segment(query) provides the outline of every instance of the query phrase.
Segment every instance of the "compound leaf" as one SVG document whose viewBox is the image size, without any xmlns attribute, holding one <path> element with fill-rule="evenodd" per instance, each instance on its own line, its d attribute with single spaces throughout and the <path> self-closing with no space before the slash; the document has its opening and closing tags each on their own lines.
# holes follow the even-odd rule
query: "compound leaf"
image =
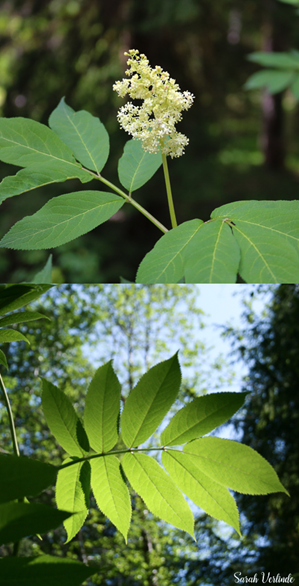
<svg viewBox="0 0 299 586">
<path fill-rule="evenodd" d="M 132 139 L 128 141 L 125 145 L 123 154 L 118 163 L 118 174 L 120 182 L 129 192 L 132 192 L 146 183 L 156 172 L 162 163 L 162 156 L 160 151 L 156 154 L 152 154 L 144 150 L 142 146 L 141 141 Z"/>
<path fill-rule="evenodd" d="M 92 191 L 83 191 L 79 192 L 69 193 L 53 198 L 49 201 L 36 213 L 23 219 L 15 224 L 0 242 L 0 247 L 4 247 L 24 250 L 53 248 L 70 241 L 90 231 L 106 221 L 120 209 L 124 203 L 124 199 L 108 192 Z"/>
<path fill-rule="evenodd" d="M 31 557 L 11 557 L 7 556 L 0 560 L 0 566 L 1 586 L 14 586 L 18 585 L 27 586 L 54 586 L 80 586 L 84 580 L 97 572 L 97 568 L 87 567 L 82 563 L 68 558 L 54 557 L 46 555 Z"/>
<path fill-rule="evenodd" d="M 91 446 L 96 452 L 106 452 L 112 449 L 116 443 L 118 438 L 118 420 L 120 409 L 120 403 L 121 387 L 117 377 L 112 367 L 112 361 L 110 361 L 98 368 L 89 386 L 85 401 L 84 420 L 85 428 L 88 435 Z"/>
<path fill-rule="evenodd" d="M 254 283 L 283 283 L 298 282 L 299 278 L 299 201 L 245 201 L 236 202 L 222 206 L 212 212 L 211 217 L 229 218 L 233 224 L 233 232 L 241 251 L 241 260 L 238 274 L 247 282 Z"/>
<path fill-rule="evenodd" d="M 62 522 L 72 516 L 71 512 L 57 510 L 43 504 L 27 503 L 15 503 L 7 503 L 0 505 L 0 543 L 2 544 L 15 542 L 27 536 L 38 533 L 45 533 L 59 526 Z"/>
<path fill-rule="evenodd" d="M 120 463 L 116 456 L 110 455 L 97 458 L 91 460 L 91 479 L 92 489 L 99 509 L 104 513 L 123 535 L 126 542 L 131 518 L 131 506 L 129 492 L 120 470 Z"/>
<path fill-rule="evenodd" d="M 176 484 L 184 493 L 189 498 L 197 505 L 207 513 L 217 519 L 224 521 L 233 527 L 240 536 L 239 516 L 237 507 L 234 499 L 227 489 L 212 480 L 201 471 L 194 463 L 192 456 L 175 450 L 170 450 L 162 452 L 162 462 L 169 474 Z"/>
<path fill-rule="evenodd" d="M 76 514 L 67 519 L 63 523 L 67 533 L 67 539 L 65 543 L 68 543 L 78 532 L 81 528 L 87 516 L 89 507 L 90 481 L 91 471 L 89 461 L 85 461 L 60 469 L 58 473 L 55 494 L 58 509 L 64 509 Z M 73 461 L 69 458 L 64 461 L 64 464 Z"/>
<path fill-rule="evenodd" d="M 140 264 L 137 272 L 136 283 L 150 284 L 151 283 L 176 283 L 181 280 L 184 275 L 184 264 L 185 260 L 184 253 L 187 247 L 203 225 L 203 220 L 195 219 L 184 223 L 169 231 L 158 240 L 154 247 L 144 258 Z"/>
<path fill-rule="evenodd" d="M 215 437 L 207 437 L 195 440 L 184 446 L 184 452 L 192 454 L 194 463 L 199 469 L 216 482 L 238 492 L 246 494 L 267 494 L 275 492 L 283 492 L 288 493 L 279 480 L 275 471 L 272 467 L 264 458 L 251 448 L 243 444 L 230 440 L 222 439 Z"/>
<path fill-rule="evenodd" d="M 188 532 L 194 539 L 194 521 L 192 513 L 187 503 L 179 489 L 170 477 L 152 457 L 139 453 L 126 453 L 122 460 L 122 465 L 125 473 L 131 485 L 136 492 L 144 501 L 148 509 L 156 516 L 178 528 Z"/>
<path fill-rule="evenodd" d="M 153 434 L 175 400 L 178 393 L 181 381 L 181 373 L 177 355 L 177 352 L 173 357 L 155 366 L 145 373 L 137 384 L 130 393 L 125 403 L 121 418 L 121 428 L 122 438 L 126 445 L 130 447 L 140 445 Z"/>
<path fill-rule="evenodd" d="M 246 397 L 247 393 L 224 392 L 222 393 L 215 393 L 196 398 L 178 412 L 172 419 L 161 435 L 161 444 L 165 446 L 180 445 L 206 434 L 225 422 L 241 407 Z"/>
<path fill-rule="evenodd" d="M 222 220 L 217 220 L 213 222 L 210 221 L 204 224 L 187 246 L 184 252 L 185 262 L 184 274 L 186 283 L 232 283 L 236 282 L 237 275 L 240 259 L 240 250 L 229 226 Z"/>
<path fill-rule="evenodd" d="M 62 98 L 56 109 L 51 114 L 49 120 L 49 124 L 52 129 L 71 150 L 77 160 L 86 167 L 98 173 L 102 170 L 107 160 L 109 153 L 109 136 L 104 126 L 97 117 L 92 116 L 89 112 L 83 110 L 76 112 L 69 106 L 65 103 L 65 99 Z"/>
<path fill-rule="evenodd" d="M 42 378 L 42 407 L 48 426 L 58 442 L 66 452 L 73 456 L 83 457 L 88 450 L 84 449 L 79 443 L 80 437 L 78 433 L 78 428 L 80 421 L 68 397 L 61 391 L 46 379 Z"/>
<path fill-rule="evenodd" d="M 8 455 L 0 454 L 0 475 L 1 479 L 0 488 L 0 503 L 6 502 L 27 496 L 34 496 L 38 494 L 49 486 L 52 486 L 55 482 L 58 469 L 52 465 L 44 463 L 21 456 L 20 457 Z"/>
</svg>

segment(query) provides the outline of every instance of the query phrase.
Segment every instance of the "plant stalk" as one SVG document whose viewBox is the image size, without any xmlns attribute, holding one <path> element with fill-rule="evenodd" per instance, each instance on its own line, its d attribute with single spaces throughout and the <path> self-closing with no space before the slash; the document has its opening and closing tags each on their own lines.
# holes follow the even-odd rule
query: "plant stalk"
<svg viewBox="0 0 299 586">
<path fill-rule="evenodd" d="M 172 227 L 173 228 L 177 227 L 177 223 L 174 206 L 171 187 L 169 174 L 167 160 L 167 156 L 163 153 L 161 148 L 163 167 L 164 174 L 167 196 L 169 209 Z"/>
<path fill-rule="evenodd" d="M 141 448 L 128 448 L 112 451 L 106 453 L 96 454 L 92 454 L 92 455 L 80 458 L 59 466 L 58 467 L 59 470 L 63 469 L 75 464 L 96 458 L 102 457 L 110 455 L 113 455 L 125 453 L 129 453 L 153 451 L 158 451 L 165 450 L 165 446 L 161 447 Z M 169 449 L 168 447 L 167 450 Z"/>
<path fill-rule="evenodd" d="M 8 396 L 3 380 L 1 374 L 0 375 L 0 386 L 2 390 L 4 398 L 4 401 L 8 416 L 9 420 L 9 424 L 10 428 L 14 454 L 17 456 L 21 456 L 20 455 L 18 444 L 14 422 L 13 416 Z"/>
<path fill-rule="evenodd" d="M 127 195 L 127 194 L 112 183 L 99 174 L 94 173 L 89 170 L 82 167 L 83 169 L 87 171 L 91 174 L 97 179 L 101 181 L 106 185 L 112 189 L 117 193 L 123 197 L 127 202 L 131 204 L 137 209 L 155 225 L 158 229 L 164 233 L 168 232 L 167 228 L 161 223 L 136 201 L 132 199 L 131 195 Z"/>
</svg>

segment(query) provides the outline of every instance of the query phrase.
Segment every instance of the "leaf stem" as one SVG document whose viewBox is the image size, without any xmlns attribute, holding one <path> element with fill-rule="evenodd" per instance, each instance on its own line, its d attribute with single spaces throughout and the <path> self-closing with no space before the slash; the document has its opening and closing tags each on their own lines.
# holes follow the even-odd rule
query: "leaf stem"
<svg viewBox="0 0 299 586">
<path fill-rule="evenodd" d="M 167 228 L 161 223 L 151 214 L 144 208 L 139 203 L 132 199 L 131 195 L 127 194 L 101 175 L 94 173 L 89 170 L 82 167 L 83 169 L 87 171 L 91 174 L 97 179 L 101 181 L 106 185 L 112 189 L 122 197 L 129 203 L 131 204 L 146 217 L 160 230 L 164 233 L 168 232 Z"/>
<path fill-rule="evenodd" d="M 140 448 L 128 448 L 112 451 L 106 452 L 108 453 L 94 454 L 88 456 L 76 459 L 71 462 L 58 466 L 59 471 L 60 470 L 75 464 L 96 458 L 124 453 L 132 453 L 146 451 L 160 451 L 165 449 L 164 445 L 163 447 Z"/>
<path fill-rule="evenodd" d="M 163 166 L 163 169 L 165 181 L 169 209 L 172 227 L 173 228 L 177 227 L 177 223 L 174 206 L 171 187 L 169 174 L 167 160 L 167 156 L 162 151 L 162 147 L 161 150 Z M 163 142 L 161 140 L 161 147 L 163 146 Z"/>
<path fill-rule="evenodd" d="M 13 416 L 8 396 L 3 380 L 1 374 L 0 375 L 0 387 L 2 390 L 4 398 L 4 401 L 6 408 L 9 420 L 9 424 L 10 428 L 14 454 L 17 456 L 21 456 L 20 455 L 18 444 L 14 422 Z"/>
</svg>

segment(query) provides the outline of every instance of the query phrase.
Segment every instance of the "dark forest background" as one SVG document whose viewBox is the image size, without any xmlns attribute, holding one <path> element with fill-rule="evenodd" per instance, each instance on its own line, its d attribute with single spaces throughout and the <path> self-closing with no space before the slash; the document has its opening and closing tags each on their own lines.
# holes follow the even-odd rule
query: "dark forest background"
<svg viewBox="0 0 299 586">
<path fill-rule="evenodd" d="M 298 146 L 297 133 L 299 118 L 295 99 L 289 91 L 272 97 L 259 91 L 246 91 L 243 86 L 250 75 L 260 67 L 247 60 L 248 53 L 259 50 L 284 51 L 299 47 L 299 19 L 293 6 L 272 0 L 164 0 L 3 0 L 0 9 L 0 114 L 5 117 L 20 116 L 32 118 L 46 124 L 50 114 L 64 95 L 68 104 L 76 110 L 85 109 L 99 117 L 106 126 L 111 138 L 111 156 L 102 174 L 117 184 L 117 162 L 129 137 L 120 129 L 116 119 L 116 113 L 122 102 L 112 90 L 114 81 L 123 77 L 126 66 L 124 52 L 130 48 L 137 48 L 148 56 L 152 66 L 159 64 L 176 79 L 182 90 L 188 90 L 196 95 L 195 104 L 184 116 L 179 129 L 191 139 L 184 156 L 169 162 L 179 223 L 197 217 L 207 220 L 215 207 L 237 200 L 252 199 L 298 199 Z M 53 250 L 56 282 L 119 282 L 120 275 L 129 280 L 134 280 L 138 264 L 160 235 L 155 227 L 130 206 L 125 206 L 124 212 L 86 236 Z M 7 200 L 1 205 L 0 232 L 2 236 L 17 220 L 38 210 L 50 197 L 82 188 L 79 179 L 39 189 Z M 30 279 L 46 262 L 48 251 L 4 251 L 0 255 L 1 282 L 18 282 Z M 169 221 L 162 170 L 136 195 L 138 200 L 168 227 Z M 0 178 L 15 172 L 17 168 L 0 163 Z M 89 183 L 90 190 L 99 187 Z"/>
</svg>

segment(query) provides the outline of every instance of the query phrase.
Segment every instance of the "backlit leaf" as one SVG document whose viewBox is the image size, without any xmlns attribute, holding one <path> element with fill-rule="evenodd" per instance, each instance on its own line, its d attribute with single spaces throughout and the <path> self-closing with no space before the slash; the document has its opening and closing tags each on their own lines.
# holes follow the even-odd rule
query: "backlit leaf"
<svg viewBox="0 0 299 586">
<path fill-rule="evenodd" d="M 236 282 L 237 275 L 240 258 L 240 250 L 229 226 L 221 220 L 216 220 L 218 221 L 205 223 L 187 246 L 184 252 L 185 263 L 184 274 L 186 283 L 232 283 Z"/>
<path fill-rule="evenodd" d="M 77 430 L 79 419 L 68 397 L 61 391 L 46 379 L 42 378 L 42 407 L 48 425 L 56 439 L 66 452 L 73 456 L 83 457 L 86 451 L 79 445 L 79 440 Z"/>
<path fill-rule="evenodd" d="M 207 513 L 217 519 L 224 521 L 233 527 L 240 536 L 240 531 L 238 510 L 234 499 L 227 489 L 212 480 L 196 467 L 193 461 L 192 456 L 175 450 L 169 450 L 162 453 L 162 462 L 169 474 L 176 484 L 184 493 L 188 497 L 197 505 Z"/>
<path fill-rule="evenodd" d="M 131 517 L 131 506 L 129 492 L 120 470 L 120 463 L 116 456 L 111 455 L 98 458 L 91 459 L 91 479 L 92 489 L 99 509 L 103 512 L 122 534 L 127 542 L 127 534 L 129 529 Z"/>
<path fill-rule="evenodd" d="M 46 319 L 50 321 L 50 318 L 38 312 L 28 311 L 23 311 L 21 312 L 17 312 L 3 318 L 0 318 L 0 327 L 3 327 L 8 325 L 15 324 L 32 321 L 40 319 Z"/>
<path fill-rule="evenodd" d="M 10 501 L 27 496 L 34 496 L 38 494 L 49 486 L 52 486 L 55 482 L 58 469 L 54 466 L 24 457 L 20 457 L 8 455 L 4 455 L 0 453 L 0 475 L 1 479 L 0 486 L 0 503 Z"/>
<path fill-rule="evenodd" d="M 162 163 L 162 156 L 160 151 L 156 154 L 149 153 L 143 149 L 141 141 L 132 139 L 125 143 L 124 152 L 118 163 L 118 174 L 120 182 L 129 192 L 132 192 L 146 183 L 156 172 Z"/>
<path fill-rule="evenodd" d="M 30 344 L 29 340 L 22 334 L 19 332 L 15 330 L 11 329 L 4 329 L 0 331 L 0 343 L 9 343 L 15 341 L 24 341 Z"/>
<path fill-rule="evenodd" d="M 269 66 L 287 68 L 294 70 L 295 68 L 299 69 L 299 59 L 297 55 L 290 52 L 289 53 L 283 52 L 256 52 L 249 54 L 247 58 L 251 61 L 267 67 Z"/>
<path fill-rule="evenodd" d="M 188 532 L 194 538 L 194 522 L 192 513 L 186 501 L 174 482 L 154 459 L 144 454 L 138 453 L 127 453 L 123 456 L 122 465 L 125 473 L 131 485 L 136 492 L 144 501 L 148 509 L 156 516 L 178 528 Z"/>
<path fill-rule="evenodd" d="M 144 257 L 138 269 L 136 279 L 136 283 L 150 284 L 151 283 L 176 283 L 180 281 L 184 274 L 184 261 L 185 263 L 184 253 L 187 247 L 203 225 L 202 220 L 196 219 L 184 223 L 175 228 L 170 230 L 159 239 L 152 250 Z"/>
<path fill-rule="evenodd" d="M 24 250 L 53 248 L 70 241 L 90 231 L 106 221 L 118 211 L 124 203 L 124 199 L 111 193 L 96 191 L 80 191 L 82 192 L 67 193 L 50 200 L 36 213 L 23 219 L 15 224 L 0 242 L 0 247 L 4 247 Z"/>
<path fill-rule="evenodd" d="M 116 443 L 118 438 L 118 429 L 117 425 L 120 409 L 120 401 L 121 387 L 116 375 L 112 367 L 112 361 L 110 361 L 98 368 L 89 386 L 85 401 L 84 420 L 85 428 L 88 435 L 91 446 L 96 452 L 106 452 L 112 449 Z"/>
<path fill-rule="evenodd" d="M 90 464 L 88 460 L 84 462 L 80 462 L 59 470 L 57 478 L 55 493 L 56 502 L 59 509 L 64 509 L 76 514 L 65 520 L 64 524 L 67 534 L 67 538 L 66 543 L 76 536 L 78 532 L 81 528 L 87 516 L 89 507 L 90 479 Z M 65 464 L 73 460 L 68 458 L 63 462 Z"/>
<path fill-rule="evenodd" d="M 140 445 L 154 433 L 175 400 L 177 396 L 181 382 L 181 372 L 176 353 L 172 358 L 158 364 L 145 373 L 130 393 L 125 403 L 121 418 L 121 428 L 122 438 L 126 445 L 130 447 Z"/>
<path fill-rule="evenodd" d="M 58 510 L 42 504 L 13 502 L 15 503 L 7 503 L 0 505 L 0 544 L 10 543 L 15 542 L 27 536 L 38 533 L 45 533 L 57 527 L 66 519 L 71 517 L 71 513 L 66 511 Z M 1 584 L 1 575 L 0 582 Z"/>
<path fill-rule="evenodd" d="M 7 370 L 8 368 L 8 366 L 6 357 L 2 350 L 0 350 L 0 364 L 2 364 Z"/>
<path fill-rule="evenodd" d="M 235 491 L 246 494 L 266 494 L 276 492 L 283 492 L 288 493 L 279 480 L 275 471 L 272 467 L 264 458 L 251 448 L 243 444 L 230 440 L 222 439 L 215 437 L 204 437 L 206 438 L 197 439 L 184 446 L 184 452 L 193 455 L 193 463 L 203 472 L 213 480 Z"/>
<path fill-rule="evenodd" d="M 62 98 L 56 109 L 51 114 L 49 120 L 49 125 L 65 144 L 70 148 L 76 159 L 86 167 L 99 173 L 103 168 L 107 160 L 109 153 L 109 136 L 104 126 L 97 117 L 92 116 L 89 112 L 83 110 L 76 112 L 69 106 L 65 103 L 65 99 Z"/>
<path fill-rule="evenodd" d="M 23 284 L 17 285 L 8 285 L 0 291 L 0 315 L 3 315 L 8 312 L 17 309 L 26 305 L 30 302 L 40 297 L 44 292 L 48 291 L 51 286 L 47 285 Z"/>
<path fill-rule="evenodd" d="M 228 420 L 242 405 L 246 397 L 247 393 L 224 392 L 222 393 L 215 393 L 196 398 L 186 406 L 176 413 L 161 435 L 161 444 L 165 446 L 180 445 L 202 436 L 208 433 Z"/>
</svg>

